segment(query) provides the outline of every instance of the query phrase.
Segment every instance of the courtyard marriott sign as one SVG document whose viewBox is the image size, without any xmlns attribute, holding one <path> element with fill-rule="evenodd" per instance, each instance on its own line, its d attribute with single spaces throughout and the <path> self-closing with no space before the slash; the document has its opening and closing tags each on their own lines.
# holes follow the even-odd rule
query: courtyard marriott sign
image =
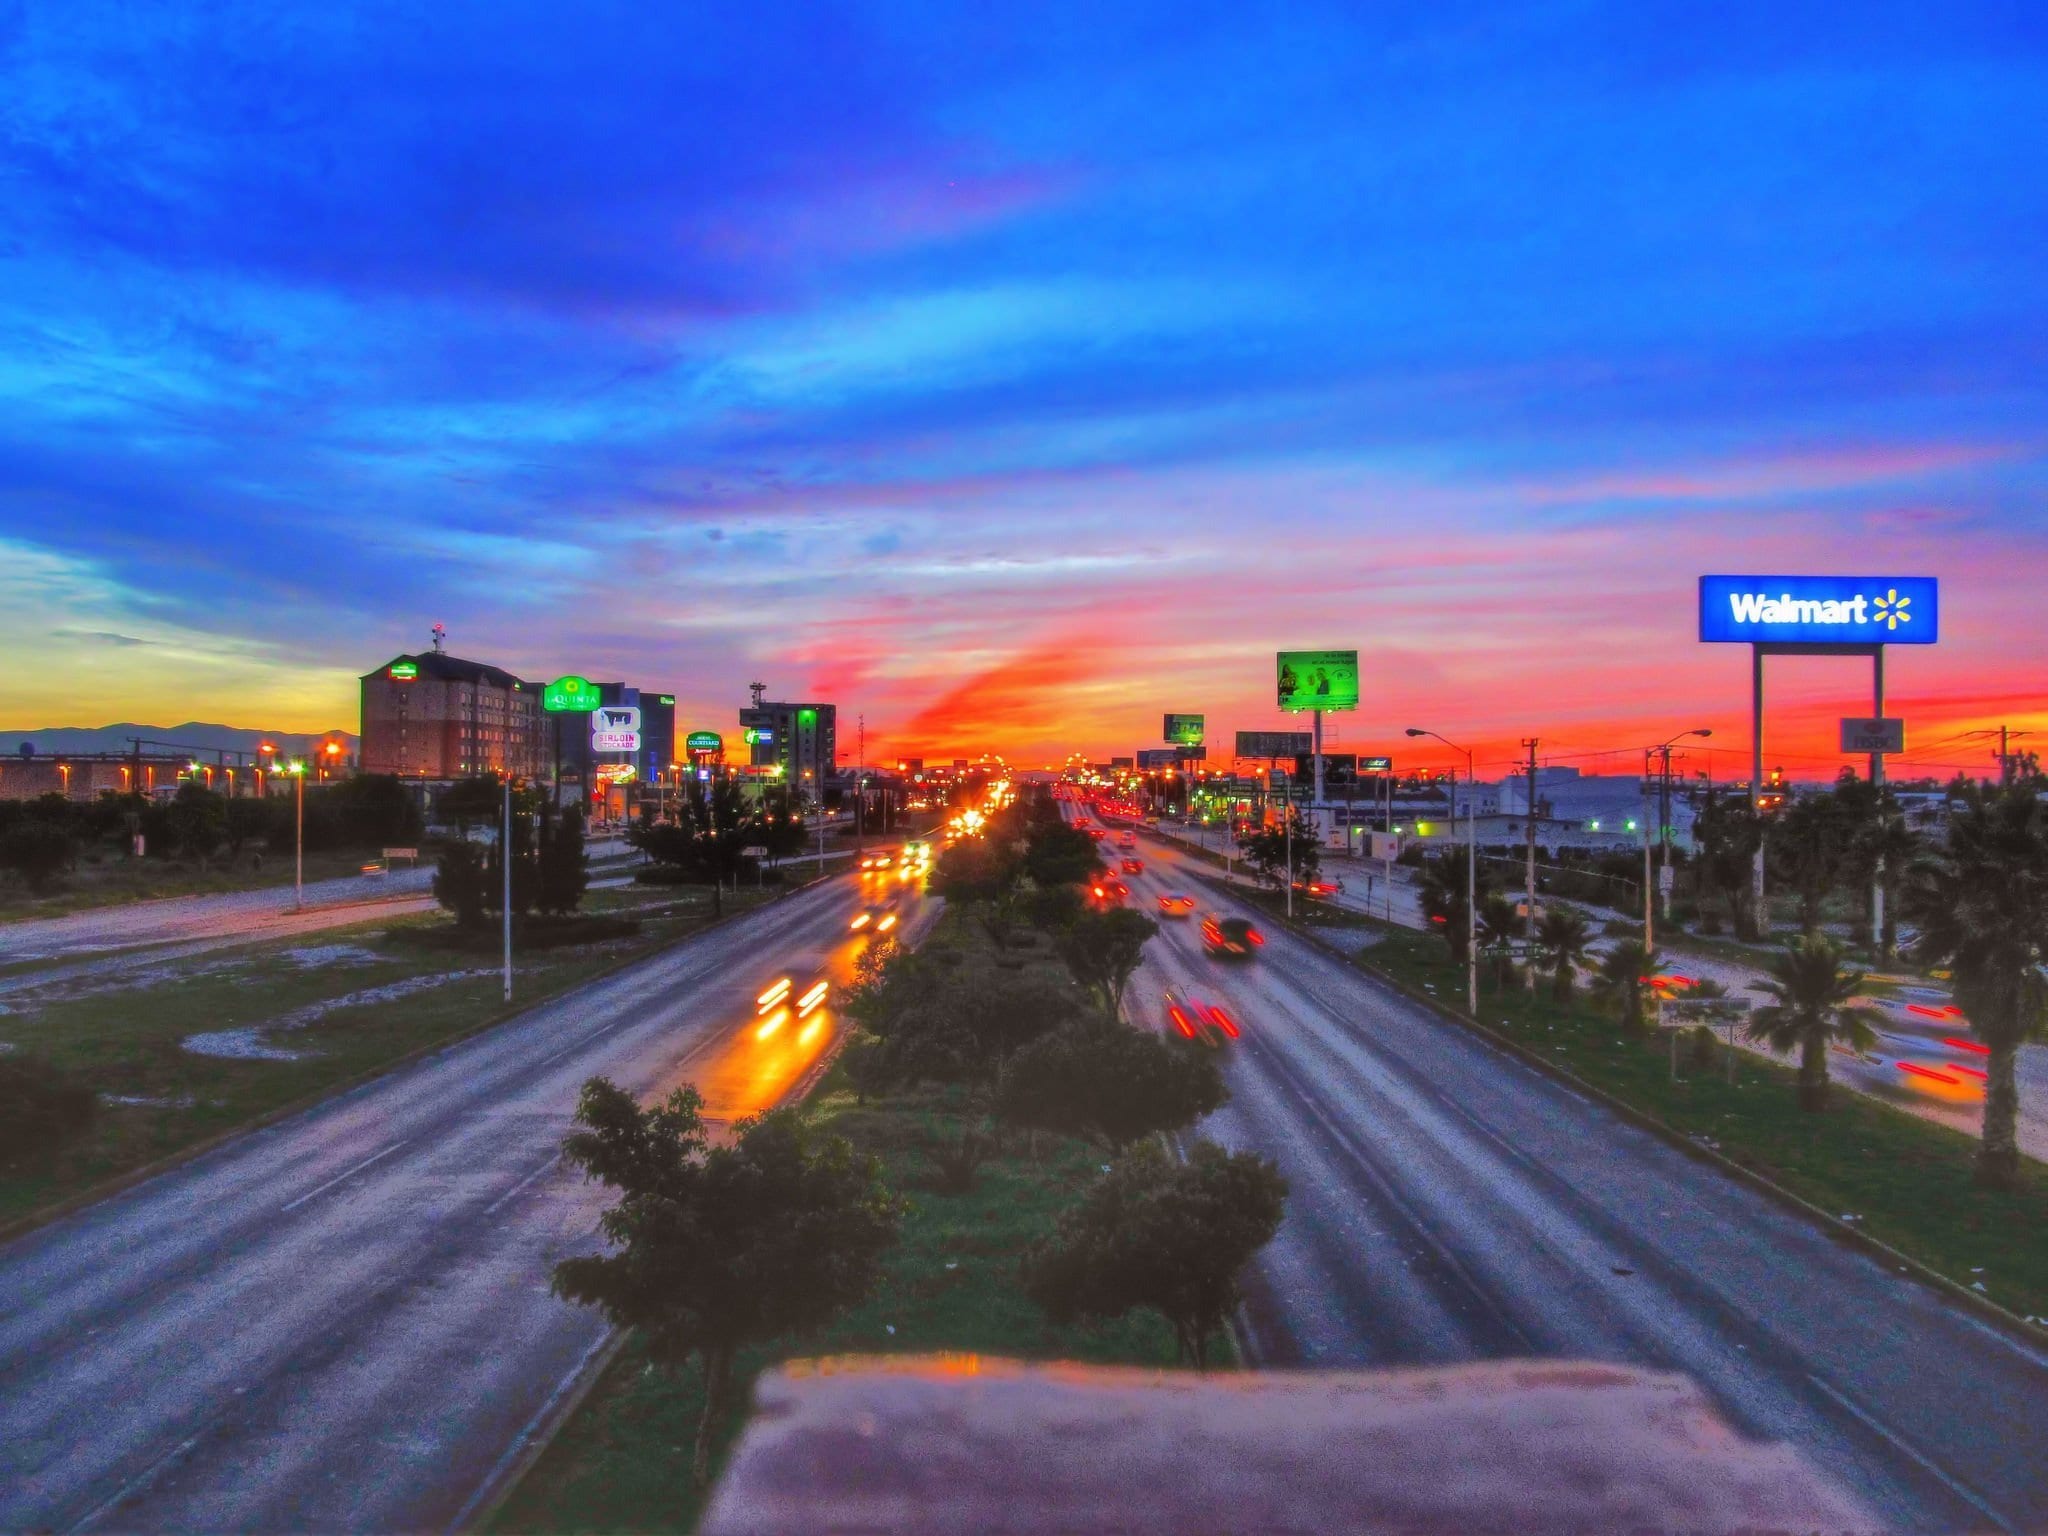
<svg viewBox="0 0 2048 1536">
<path fill-rule="evenodd" d="M 1707 575 L 1700 578 L 1699 637 L 1702 642 L 1760 643 L 1775 646 L 1934 644 L 1939 638 L 1938 580 L 1930 577 L 1888 577 Z"/>
</svg>

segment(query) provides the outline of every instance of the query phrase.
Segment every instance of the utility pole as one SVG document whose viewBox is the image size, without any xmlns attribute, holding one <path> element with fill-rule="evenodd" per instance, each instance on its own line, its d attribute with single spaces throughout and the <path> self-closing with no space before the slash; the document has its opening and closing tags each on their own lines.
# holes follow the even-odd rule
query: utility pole
<svg viewBox="0 0 2048 1536">
<path fill-rule="evenodd" d="M 1658 835 L 1659 839 L 1659 897 L 1660 915 L 1668 924 L 1671 915 L 1669 886 L 1664 873 L 1670 864 L 1671 816 L 1671 745 L 1667 743 L 1661 747 L 1661 773 L 1659 791 Z"/>
<path fill-rule="evenodd" d="M 501 858 L 503 925 L 503 998 L 508 1004 L 512 999 L 512 819 L 511 777 L 508 771 L 503 782 L 503 817 L 500 848 Z"/>
<path fill-rule="evenodd" d="M 1524 927 L 1527 989 L 1533 993 L 1536 985 L 1534 944 L 1536 898 L 1537 738 L 1525 738 L 1521 744 L 1527 749 L 1526 904 Z"/>
<path fill-rule="evenodd" d="M 1646 804 L 1642 832 L 1643 864 L 1643 901 L 1644 951 L 1646 958 L 1654 952 L 1653 920 L 1654 902 L 1651 843 L 1648 824 L 1649 818 Z M 1651 753 L 1646 750 L 1644 764 L 1643 795 L 1647 802 L 1651 768 L 1650 763 Z"/>
</svg>

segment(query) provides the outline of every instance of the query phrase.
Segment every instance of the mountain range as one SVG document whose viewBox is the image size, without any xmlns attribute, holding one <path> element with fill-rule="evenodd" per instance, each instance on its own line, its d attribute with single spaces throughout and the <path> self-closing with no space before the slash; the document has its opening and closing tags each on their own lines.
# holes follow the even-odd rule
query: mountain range
<svg viewBox="0 0 2048 1536">
<path fill-rule="evenodd" d="M 342 740 L 353 754 L 359 741 L 355 734 L 338 730 L 315 733 L 269 731 L 212 723 L 188 722 L 172 726 L 118 723 L 95 728 L 61 727 L 16 730 L 0 728 L 0 755 L 17 756 L 23 744 L 32 745 L 37 756 L 95 753 L 125 753 L 132 750 L 131 738 L 143 738 L 145 753 L 181 750 L 253 752 L 261 742 L 271 742 L 286 756 L 306 754 L 315 743 L 331 739 Z"/>
</svg>

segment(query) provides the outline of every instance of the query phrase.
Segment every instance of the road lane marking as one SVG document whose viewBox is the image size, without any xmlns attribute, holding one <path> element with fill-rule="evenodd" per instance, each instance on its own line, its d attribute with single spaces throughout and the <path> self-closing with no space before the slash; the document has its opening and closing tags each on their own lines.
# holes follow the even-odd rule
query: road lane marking
<svg viewBox="0 0 2048 1536">
<path fill-rule="evenodd" d="M 2014 1532 L 2018 1529 L 1997 1513 L 1984 1499 L 1941 1468 L 1927 1456 L 1872 1417 L 1844 1395 L 1814 1374 L 1808 1372 L 1807 1379 L 1822 1394 L 1892 1448 L 1908 1458 L 2002 1531 Z"/>
<path fill-rule="evenodd" d="M 489 1204 L 482 1213 L 487 1216 L 492 1214 L 556 1166 L 559 1160 L 559 1154 L 550 1158 Z"/>
<path fill-rule="evenodd" d="M 183 1456 L 196 1446 L 200 1437 L 195 1435 L 156 1458 L 132 1479 L 90 1511 L 68 1529 L 72 1532 L 85 1530 L 97 1521 L 100 1517 L 116 1508 L 173 1461 Z"/>
<path fill-rule="evenodd" d="M 589 1044 L 627 1023 L 630 1019 L 620 1019 L 613 1023 L 564 1045 L 554 1052 L 535 1063 L 536 1067 L 544 1066 L 581 1047 Z"/>
<path fill-rule="evenodd" d="M 535 1434 L 583 1375 L 596 1355 L 613 1342 L 615 1331 L 608 1329 L 588 1347 L 554 1389 L 447 1525 L 446 1530 L 455 1533 L 464 1531 L 471 1517 L 498 1487 L 502 1478 L 528 1446 Z"/>
<path fill-rule="evenodd" d="M 410 1138 L 394 1143 L 320 1185 L 314 1189 L 281 1207 L 281 1212 L 289 1212 L 367 1168 L 408 1143 Z"/>
</svg>

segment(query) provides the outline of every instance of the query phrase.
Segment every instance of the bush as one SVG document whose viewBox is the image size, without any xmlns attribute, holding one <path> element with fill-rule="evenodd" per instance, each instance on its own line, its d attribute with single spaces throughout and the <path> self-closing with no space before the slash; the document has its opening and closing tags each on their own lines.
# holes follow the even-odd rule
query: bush
<svg viewBox="0 0 2048 1536">
<path fill-rule="evenodd" d="M 44 821 L 23 820 L 0 835 L 0 868 L 18 875 L 31 892 L 40 894 L 51 888 L 72 858 L 72 840 L 61 827 Z"/>
<path fill-rule="evenodd" d="M 35 1058 L 0 1057 L 0 1163 L 52 1154 L 62 1143 L 84 1130 L 97 1114 L 98 1100 L 93 1090 L 52 1065 Z"/>
</svg>

